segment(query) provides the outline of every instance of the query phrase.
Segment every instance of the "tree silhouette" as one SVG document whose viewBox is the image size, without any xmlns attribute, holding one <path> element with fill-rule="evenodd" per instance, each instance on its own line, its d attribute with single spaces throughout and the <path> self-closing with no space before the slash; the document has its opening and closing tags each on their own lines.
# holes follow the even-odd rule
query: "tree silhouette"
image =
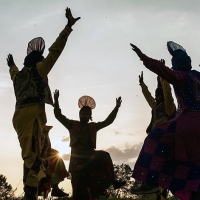
<svg viewBox="0 0 200 200">
<path fill-rule="evenodd" d="M 130 191 L 133 186 L 134 186 L 135 182 L 135 180 L 131 177 L 132 175 L 132 170 L 128 164 L 115 165 L 114 163 L 114 167 L 115 179 L 119 181 L 126 181 L 126 185 L 116 190 L 114 190 L 114 188 L 112 186 L 107 190 L 110 195 L 110 197 L 123 198 L 132 198 L 136 196 L 132 194 L 131 193 Z"/>
<path fill-rule="evenodd" d="M 11 185 L 7 183 L 7 181 L 6 177 L 0 174 L 0 199 L 5 200 L 9 200 L 12 196 L 14 200 L 14 193 L 12 189 L 12 186 Z"/>
</svg>

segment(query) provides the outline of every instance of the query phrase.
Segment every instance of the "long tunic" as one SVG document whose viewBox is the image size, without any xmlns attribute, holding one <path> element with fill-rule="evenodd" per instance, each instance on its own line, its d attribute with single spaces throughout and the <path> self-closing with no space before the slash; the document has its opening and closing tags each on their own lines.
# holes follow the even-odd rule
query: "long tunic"
<svg viewBox="0 0 200 200">
<path fill-rule="evenodd" d="M 37 105 L 30 106 L 26 106 L 21 108 L 16 108 L 13 118 L 13 125 L 17 133 L 21 148 L 21 154 L 27 168 L 30 169 L 33 165 L 36 159 L 36 158 L 40 157 L 41 152 L 43 148 L 42 144 L 43 144 L 45 132 L 48 131 L 48 127 L 45 126 L 46 122 L 45 103 L 49 102 L 44 102 Z M 48 74 L 54 65 L 64 48 L 68 37 L 72 30 L 67 25 L 62 32 L 61 32 L 56 40 L 49 49 L 49 53 L 43 61 L 36 64 L 36 68 L 40 77 L 46 80 Z M 26 179 L 26 184 L 33 187 L 38 187 L 38 178 L 34 171 L 29 170 L 27 175 L 25 175 Z M 16 78 L 18 78 L 19 71 L 17 66 L 10 66 L 10 75 L 12 80 L 15 81 Z M 34 145 L 32 142 L 34 136 Z M 26 178 L 30 176 L 32 178 Z"/>
<path fill-rule="evenodd" d="M 175 106 L 171 91 L 171 88 L 168 82 L 161 78 L 161 83 L 163 91 L 164 99 L 164 101 L 158 104 L 156 102 L 155 97 L 154 99 L 144 82 L 143 81 L 140 85 L 142 89 L 143 94 L 150 107 L 152 108 L 152 117 L 150 126 L 152 126 L 148 129 L 152 130 L 156 127 L 167 122 L 175 113 L 176 111 L 176 106 Z"/>
<path fill-rule="evenodd" d="M 162 64 L 158 61 L 144 56 L 143 61 L 145 66 L 152 71 L 160 76 L 173 85 L 178 104 L 178 108 L 176 113 L 176 117 L 165 124 L 154 129 L 146 138 L 143 146 L 135 165 L 133 173 L 133 177 L 139 180 L 148 182 L 170 190 L 174 194 L 178 197 L 184 200 L 189 200 L 193 191 L 200 193 L 200 150 L 199 146 L 200 140 L 200 94 L 199 90 L 200 86 L 200 72 L 195 70 L 185 71 L 180 71 L 172 70 Z"/>
</svg>

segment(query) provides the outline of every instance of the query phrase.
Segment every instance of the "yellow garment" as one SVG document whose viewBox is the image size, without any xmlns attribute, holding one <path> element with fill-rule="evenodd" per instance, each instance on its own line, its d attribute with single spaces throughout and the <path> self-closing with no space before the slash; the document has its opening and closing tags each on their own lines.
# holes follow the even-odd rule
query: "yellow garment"
<svg viewBox="0 0 200 200">
<path fill-rule="evenodd" d="M 170 84 L 162 78 L 160 78 L 161 83 L 163 91 L 164 99 L 164 105 L 165 111 L 168 116 L 172 116 L 175 112 L 176 111 L 176 107 L 174 103 L 174 100 L 172 96 Z M 146 86 L 143 81 L 140 85 L 142 87 L 142 91 L 145 98 L 149 105 L 152 109 L 152 113 L 153 112 L 160 106 L 158 104 L 157 106 L 155 99 L 154 99 L 149 91 L 147 86 Z M 165 116 L 158 118 L 154 117 L 152 120 L 152 130 L 156 127 L 163 124 L 167 122 L 169 120 Z M 163 188 L 161 187 L 159 187 L 159 194 L 157 194 L 157 199 L 164 200 L 166 200 L 165 196 L 165 192 Z M 155 115 L 156 114 L 152 115 L 155 116 Z"/>
<path fill-rule="evenodd" d="M 164 99 L 164 105 L 165 111 L 168 116 L 171 116 L 175 113 L 176 109 L 176 105 L 175 107 L 173 96 L 172 98 L 171 88 L 168 82 L 161 78 L 160 78 L 163 91 Z M 140 85 L 142 89 L 143 94 L 150 107 L 152 108 L 152 112 L 153 112 L 160 106 L 158 105 L 157 105 L 155 100 L 152 96 L 144 82 L 143 81 Z M 152 129 L 153 129 L 158 126 L 167 122 L 168 120 L 167 118 L 163 116 L 164 117 L 158 118 L 154 117 L 152 121 Z M 153 116 L 155 116 L 154 114 Z"/>
<path fill-rule="evenodd" d="M 13 125 L 18 135 L 19 142 L 21 147 L 21 154 L 24 161 L 25 166 L 30 170 L 37 158 L 42 160 L 41 156 L 41 152 L 43 148 L 45 137 L 45 133 L 50 129 L 46 125 L 47 119 L 46 121 L 45 104 L 41 104 L 39 105 L 24 107 L 16 109 L 13 118 Z M 49 49 L 49 53 L 47 57 L 43 61 L 36 64 L 36 67 L 39 74 L 43 79 L 46 79 L 48 74 L 54 65 L 64 48 L 68 37 L 72 30 L 67 25 L 62 32 L 61 32 L 56 40 Z M 31 169 L 28 173 L 26 182 L 27 186 L 38 187 L 38 173 Z M 11 66 L 10 71 L 10 75 L 13 82 L 16 76 L 19 71 L 16 66 Z M 34 141 L 35 145 L 31 145 L 33 144 L 32 140 L 34 136 Z M 43 166 L 41 166 L 41 170 L 43 170 Z"/>
</svg>

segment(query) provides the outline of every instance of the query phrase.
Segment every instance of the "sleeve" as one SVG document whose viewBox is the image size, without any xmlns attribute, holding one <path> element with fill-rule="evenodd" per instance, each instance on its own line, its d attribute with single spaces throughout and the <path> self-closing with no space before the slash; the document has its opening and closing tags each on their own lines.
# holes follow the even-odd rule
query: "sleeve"
<svg viewBox="0 0 200 200">
<path fill-rule="evenodd" d="M 68 37 L 70 34 L 72 30 L 72 29 L 67 26 L 66 26 L 62 32 L 61 32 L 56 40 L 49 49 L 49 53 L 45 59 L 41 62 L 37 63 L 36 67 L 40 76 L 41 76 L 44 80 L 52 68 L 62 52 L 66 44 Z"/>
<path fill-rule="evenodd" d="M 62 124 L 69 130 L 71 129 L 73 121 L 71 120 L 70 120 L 63 115 L 62 116 L 61 109 L 58 107 L 54 107 L 54 114 L 57 120 Z"/>
<path fill-rule="evenodd" d="M 142 92 L 146 100 L 151 108 L 153 108 L 154 104 L 155 104 L 155 100 L 152 96 L 148 89 L 148 88 L 143 81 L 140 85 L 142 89 Z"/>
<path fill-rule="evenodd" d="M 98 122 L 96 125 L 97 131 L 111 124 L 112 124 L 116 117 L 118 112 L 118 108 L 116 106 L 113 110 L 105 120 L 101 122 Z"/>
<path fill-rule="evenodd" d="M 166 113 L 170 116 L 174 114 L 176 110 L 176 106 L 175 106 L 173 97 L 172 96 L 170 84 L 165 80 L 162 78 L 160 78 L 162 87 L 163 88 L 163 92 L 165 101 L 165 107 Z"/>
<path fill-rule="evenodd" d="M 182 87 L 185 83 L 186 82 L 186 78 L 185 74 L 181 71 L 173 70 L 169 68 L 164 65 L 159 61 L 148 57 L 145 55 L 144 54 L 142 59 L 145 66 L 147 68 L 161 77 L 165 79 L 165 80 L 173 85 L 178 87 Z"/>
<path fill-rule="evenodd" d="M 13 82 L 16 76 L 19 71 L 16 65 L 12 65 L 14 66 L 11 66 L 9 70 L 11 78 L 11 79 Z"/>
</svg>

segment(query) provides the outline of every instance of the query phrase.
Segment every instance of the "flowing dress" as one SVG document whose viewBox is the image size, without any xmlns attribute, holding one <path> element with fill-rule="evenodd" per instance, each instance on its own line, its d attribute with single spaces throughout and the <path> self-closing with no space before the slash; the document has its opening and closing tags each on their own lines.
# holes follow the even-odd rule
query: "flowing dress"
<svg viewBox="0 0 200 200">
<path fill-rule="evenodd" d="M 170 190 L 174 194 L 181 199 L 186 200 L 190 200 L 192 192 L 196 192 L 200 193 L 200 147 L 199 149 L 200 140 L 200 72 L 193 70 L 183 71 L 173 70 L 165 66 L 160 62 L 151 58 L 144 56 L 143 62 L 146 67 L 173 85 L 178 104 L 178 107 L 175 118 L 162 125 L 158 126 L 147 135 L 140 153 L 135 165 L 134 170 L 132 175 L 135 179 L 163 187 Z"/>
<path fill-rule="evenodd" d="M 16 98 L 16 107 L 13 118 L 13 124 L 14 128 L 17 133 L 21 149 L 21 155 L 24 161 L 24 175 L 23 180 L 26 185 L 37 188 L 41 178 L 45 177 L 45 173 L 44 167 L 45 163 L 41 155 L 45 138 L 45 134 L 50 130 L 46 125 L 47 119 L 46 120 L 45 103 L 53 104 L 51 96 L 50 89 L 48 91 L 41 94 L 41 86 L 37 80 L 45 82 L 47 81 L 47 76 L 50 71 L 61 54 L 66 44 L 68 37 L 71 33 L 72 29 L 66 26 L 62 32 L 61 32 L 56 40 L 49 49 L 49 53 L 46 58 L 42 61 L 37 63 L 35 66 L 30 69 L 26 67 L 19 71 L 18 67 L 14 65 L 10 69 L 10 75 L 14 86 Z M 41 97 L 42 95 L 43 101 L 39 102 L 29 102 L 30 99 L 36 99 Z M 17 105 L 18 101 L 22 102 L 26 99 L 26 104 L 21 105 Z M 22 90 L 23 87 L 23 93 L 16 90 Z"/>
</svg>

